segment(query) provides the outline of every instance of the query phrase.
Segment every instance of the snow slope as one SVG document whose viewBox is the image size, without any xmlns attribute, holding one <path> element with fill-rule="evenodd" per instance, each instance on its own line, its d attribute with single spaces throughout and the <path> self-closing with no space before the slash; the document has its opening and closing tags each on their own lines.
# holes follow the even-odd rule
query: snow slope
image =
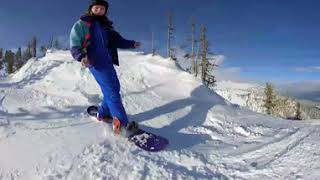
<svg viewBox="0 0 320 180">
<path fill-rule="evenodd" d="M 87 69 L 81 68 L 79 63 L 73 60 L 68 51 L 58 51 L 48 54 L 40 60 L 32 59 L 18 72 L 9 78 L 0 82 L 0 179 L 117 179 L 271 179 L 320 179 L 320 123 L 306 123 L 276 119 L 234 106 L 212 91 L 206 88 L 191 75 L 178 69 L 174 62 L 162 58 L 126 51 L 120 53 L 120 67 L 116 69 L 121 80 L 123 101 L 130 119 L 139 122 L 143 128 L 166 137 L 170 140 L 170 145 L 165 151 L 154 153 L 142 151 L 122 138 L 116 137 L 111 132 L 109 127 L 88 117 L 85 112 L 87 105 L 98 104 L 102 98 L 98 87 Z"/>
</svg>

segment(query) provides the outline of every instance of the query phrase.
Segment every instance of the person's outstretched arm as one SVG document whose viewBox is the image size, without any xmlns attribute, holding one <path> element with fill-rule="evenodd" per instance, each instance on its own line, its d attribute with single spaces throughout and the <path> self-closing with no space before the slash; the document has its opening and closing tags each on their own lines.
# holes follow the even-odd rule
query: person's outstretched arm
<svg viewBox="0 0 320 180">
<path fill-rule="evenodd" d="M 136 48 L 140 46 L 140 43 L 132 40 L 127 40 L 122 37 L 119 33 L 114 30 L 110 31 L 111 35 L 112 42 L 111 42 L 113 47 L 117 48 L 124 49 Z"/>
</svg>

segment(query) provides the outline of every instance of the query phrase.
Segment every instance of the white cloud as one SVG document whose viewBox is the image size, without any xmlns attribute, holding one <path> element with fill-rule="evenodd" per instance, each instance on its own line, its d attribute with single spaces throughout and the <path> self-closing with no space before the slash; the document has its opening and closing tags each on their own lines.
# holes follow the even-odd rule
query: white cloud
<svg viewBox="0 0 320 180">
<path fill-rule="evenodd" d="M 240 82 L 246 82 L 251 81 L 240 76 L 242 71 L 241 67 L 229 67 L 225 68 L 221 67 L 216 69 L 215 73 L 217 80 L 228 80 Z"/>
<path fill-rule="evenodd" d="M 309 66 L 307 67 L 297 67 L 293 68 L 294 71 L 301 72 L 320 72 L 320 66 Z"/>
<path fill-rule="evenodd" d="M 284 95 L 288 95 L 293 96 L 299 98 L 312 100 L 316 101 L 320 101 L 320 80 L 316 80 L 312 81 L 300 81 L 296 82 L 279 84 L 278 86 L 280 90 Z"/>
</svg>

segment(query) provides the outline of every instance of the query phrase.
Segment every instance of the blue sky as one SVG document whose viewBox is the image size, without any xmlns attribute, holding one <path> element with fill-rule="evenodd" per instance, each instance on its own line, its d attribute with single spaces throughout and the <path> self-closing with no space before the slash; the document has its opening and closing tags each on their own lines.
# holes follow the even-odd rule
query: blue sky
<svg viewBox="0 0 320 180">
<path fill-rule="evenodd" d="M 197 1 L 191 0 L 109 0 L 110 6 L 109 16 L 114 21 L 116 29 L 126 38 L 141 41 L 144 45 L 143 50 L 148 51 L 151 37 L 151 31 L 155 31 L 156 35 L 157 48 L 164 52 L 166 36 L 166 14 L 169 10 L 173 12 L 176 31 L 176 43 L 182 44 L 190 33 L 190 19 L 195 19 L 198 26 L 202 24 L 206 25 L 208 33 L 207 35 L 213 52 L 225 56 L 225 60 L 221 68 L 236 68 L 240 71 L 234 74 L 250 80 L 283 82 L 292 81 L 307 81 L 320 80 L 320 22 L 320 1 L 316 0 L 258 0 L 201 0 Z M 24 45 L 31 36 L 35 35 L 39 38 L 41 43 L 47 42 L 50 37 L 54 36 L 67 37 L 73 24 L 87 8 L 88 0 L 25 0 L 21 1 L 1 0 L 0 11 L 0 46 L 6 49 L 15 48 L 20 45 Z"/>
</svg>

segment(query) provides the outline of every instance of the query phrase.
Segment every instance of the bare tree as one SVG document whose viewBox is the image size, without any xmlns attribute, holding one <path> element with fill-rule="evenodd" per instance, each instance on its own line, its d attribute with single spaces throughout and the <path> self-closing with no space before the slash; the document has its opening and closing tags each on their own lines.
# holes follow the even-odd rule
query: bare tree
<svg viewBox="0 0 320 180">
<path fill-rule="evenodd" d="M 187 70 L 188 72 L 193 73 L 196 77 L 196 55 L 198 50 L 196 49 L 196 45 L 198 48 L 195 32 L 195 27 L 196 25 L 194 20 L 192 18 L 191 23 L 191 30 L 189 34 L 189 31 L 186 37 L 187 37 L 183 43 L 179 45 L 179 48 L 185 52 L 183 55 L 183 59 L 184 58 L 189 61 L 189 60 L 191 61 L 191 65 L 190 66 Z"/>
</svg>

